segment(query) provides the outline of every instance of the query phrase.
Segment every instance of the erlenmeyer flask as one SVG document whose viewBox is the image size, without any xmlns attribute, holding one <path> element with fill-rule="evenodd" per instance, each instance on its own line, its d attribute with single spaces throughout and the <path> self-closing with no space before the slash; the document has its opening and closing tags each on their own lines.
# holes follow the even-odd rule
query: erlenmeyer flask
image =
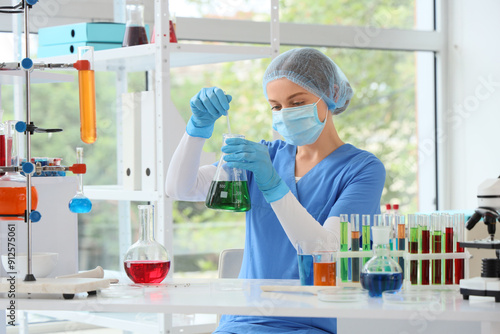
<svg viewBox="0 0 500 334">
<path fill-rule="evenodd" d="M 144 24 L 144 5 L 131 3 L 126 5 L 127 17 L 126 27 L 123 41 L 122 46 L 124 47 L 144 44 L 148 44 L 148 40 Z"/>
<path fill-rule="evenodd" d="M 170 257 L 166 249 L 154 239 L 154 205 L 139 205 L 140 229 L 140 235 L 139 240 L 132 245 L 128 250 L 124 259 L 124 269 L 130 279 L 135 283 L 143 283 L 147 284 L 156 283 L 161 283 L 168 274 L 170 267 Z"/>
<path fill-rule="evenodd" d="M 215 175 L 210 187 L 205 203 L 207 207 L 212 209 L 238 212 L 242 212 L 250 210 L 251 206 L 247 182 L 246 171 L 236 168 L 231 168 L 227 167 L 227 163 L 223 160 L 224 153 L 219 161 Z M 244 138 L 244 135 L 234 134 L 223 134 L 223 146 L 227 138 Z"/>
<path fill-rule="evenodd" d="M 0 220 L 22 220 L 26 209 L 26 177 L 17 172 L 6 172 L 0 179 L 0 215 L 3 215 Z M 18 121 L 6 121 L 0 129 L 0 164 L 4 166 L 19 166 L 19 142 L 18 137 L 19 133 L 15 130 L 15 125 Z M 38 194 L 36 189 L 33 185 L 31 188 L 31 210 L 36 210 L 38 202 Z"/>
</svg>

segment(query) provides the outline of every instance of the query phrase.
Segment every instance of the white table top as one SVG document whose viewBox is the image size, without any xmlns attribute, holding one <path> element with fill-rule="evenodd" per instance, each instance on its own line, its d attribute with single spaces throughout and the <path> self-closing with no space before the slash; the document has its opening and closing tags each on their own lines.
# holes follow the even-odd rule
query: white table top
<svg viewBox="0 0 500 334">
<path fill-rule="evenodd" d="M 491 299 L 472 298 L 466 302 L 458 292 L 442 292 L 440 300 L 429 304 L 407 305 L 385 303 L 381 298 L 369 298 L 365 301 L 353 303 L 340 303 L 320 301 L 316 295 L 303 292 L 261 292 L 260 285 L 298 285 L 299 281 L 289 280 L 245 280 L 225 279 L 203 280 L 174 280 L 170 279 L 159 285 L 138 288 L 139 296 L 124 298 L 113 297 L 103 298 L 100 292 L 95 296 L 89 296 L 85 293 L 77 294 L 73 300 L 65 300 L 60 296 L 34 296 L 30 299 L 16 298 L 16 310 L 55 310 L 105 312 L 140 312 L 163 313 L 207 313 L 271 316 L 291 316 L 378 319 L 408 319 L 416 314 L 425 317 L 425 312 L 430 312 L 441 320 L 448 321 L 458 320 L 463 321 L 500 322 L 500 303 L 496 303 Z M 4 294 L 0 300 L 0 307 L 5 310 L 10 301 Z"/>
</svg>

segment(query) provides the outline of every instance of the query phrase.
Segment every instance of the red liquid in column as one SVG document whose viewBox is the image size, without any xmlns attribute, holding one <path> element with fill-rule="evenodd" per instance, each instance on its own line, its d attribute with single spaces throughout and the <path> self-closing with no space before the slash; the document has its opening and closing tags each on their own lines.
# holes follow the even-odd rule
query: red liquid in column
<svg viewBox="0 0 500 334">
<path fill-rule="evenodd" d="M 460 279 L 464 279 L 464 259 L 455 259 L 455 284 L 459 284 L 460 283 Z M 463 253 L 464 252 L 464 248 L 462 246 L 461 248 L 458 241 L 457 243 L 457 252 Z"/>
<path fill-rule="evenodd" d="M 125 271 L 131 280 L 136 283 L 161 283 L 167 275 L 169 271 L 170 267 L 170 261 L 125 261 L 124 264 Z"/>
<path fill-rule="evenodd" d="M 445 230 L 445 252 L 448 253 L 453 253 L 453 227 L 446 227 Z M 446 259 L 445 262 L 445 284 L 453 284 L 453 259 Z"/>
<path fill-rule="evenodd" d="M 428 230 L 422 230 L 422 253 L 424 254 L 428 254 L 430 249 L 430 231 Z M 422 277 L 421 284 L 424 285 L 429 285 L 429 260 L 422 260 L 421 265 L 422 263 Z"/>
</svg>

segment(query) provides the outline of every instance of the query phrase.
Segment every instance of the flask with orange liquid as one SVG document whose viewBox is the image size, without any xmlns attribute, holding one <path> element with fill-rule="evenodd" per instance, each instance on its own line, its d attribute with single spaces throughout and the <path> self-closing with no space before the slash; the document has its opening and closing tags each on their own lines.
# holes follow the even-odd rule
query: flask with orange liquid
<svg viewBox="0 0 500 334">
<path fill-rule="evenodd" d="M 6 172 L 0 179 L 0 220 L 23 220 L 24 214 L 26 210 L 26 177 L 17 172 Z M 16 121 L 8 121 L 3 124 L 3 131 L 0 131 L 0 162 L 5 166 L 19 166 L 19 149 L 18 132 L 14 129 Z M 38 194 L 36 189 L 33 185 L 31 188 L 31 210 L 36 210 L 38 202 Z"/>
</svg>

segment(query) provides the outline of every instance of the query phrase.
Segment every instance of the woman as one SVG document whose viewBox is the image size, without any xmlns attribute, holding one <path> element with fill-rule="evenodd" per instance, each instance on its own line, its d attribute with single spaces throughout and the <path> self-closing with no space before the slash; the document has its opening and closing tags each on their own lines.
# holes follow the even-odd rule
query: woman
<svg viewBox="0 0 500 334">
<path fill-rule="evenodd" d="M 345 143 L 340 138 L 331 117 L 346 109 L 353 94 L 351 87 L 342 71 L 330 58 L 313 48 L 299 48 L 285 52 L 273 60 L 265 72 L 263 83 L 264 94 L 271 106 L 274 129 L 283 136 L 285 140 L 253 142 L 244 139 L 232 138 L 228 139 L 222 149 L 229 167 L 246 169 L 252 209 L 246 213 L 246 235 L 244 256 L 239 278 L 298 279 L 298 269 L 295 245 L 299 241 L 329 242 L 336 250 L 339 244 L 339 215 L 355 213 L 362 214 L 375 214 L 380 212 L 380 198 L 385 180 L 385 170 L 381 162 L 372 154 Z M 174 154 L 167 176 L 166 191 L 169 196 L 181 200 L 201 201 L 205 199 L 216 169 L 214 165 L 198 167 L 204 141 L 211 136 L 215 122 L 221 115 L 226 115 L 232 98 L 216 87 L 202 89 L 191 101 L 192 115 L 186 128 L 186 132 Z M 216 333 L 331 333 L 336 331 L 336 319 L 232 316 L 223 316 Z"/>
</svg>

